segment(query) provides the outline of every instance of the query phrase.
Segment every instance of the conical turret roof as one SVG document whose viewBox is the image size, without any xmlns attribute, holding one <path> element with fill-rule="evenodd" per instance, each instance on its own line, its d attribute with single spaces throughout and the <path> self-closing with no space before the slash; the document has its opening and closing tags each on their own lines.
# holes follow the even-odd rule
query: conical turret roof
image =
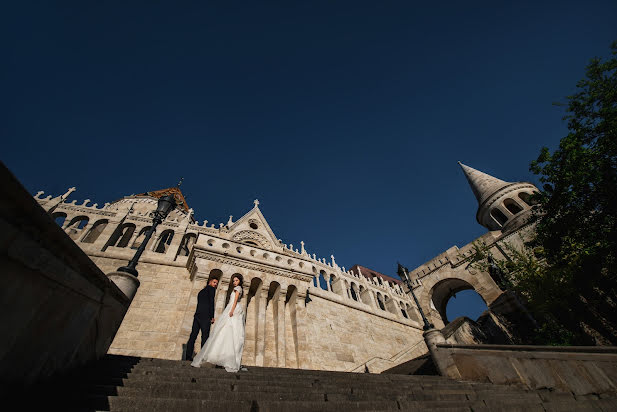
<svg viewBox="0 0 617 412">
<path fill-rule="evenodd" d="M 487 198 L 502 188 L 512 183 L 506 182 L 463 164 L 458 162 L 463 171 L 474 194 L 480 206 Z"/>
</svg>

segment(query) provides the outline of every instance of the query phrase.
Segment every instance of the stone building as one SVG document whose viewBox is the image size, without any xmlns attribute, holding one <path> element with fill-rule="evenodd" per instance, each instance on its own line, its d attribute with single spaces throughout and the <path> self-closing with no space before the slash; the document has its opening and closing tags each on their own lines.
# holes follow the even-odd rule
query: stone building
<svg viewBox="0 0 617 412">
<path fill-rule="evenodd" d="M 158 197 L 173 193 L 179 206 L 158 226 L 138 264 L 140 286 L 110 348 L 109 353 L 180 360 L 190 332 L 197 294 L 212 276 L 220 280 L 215 299 L 218 314 L 231 295 L 230 279 L 236 272 L 244 276 L 244 304 L 246 308 L 246 338 L 242 364 L 250 365 L 349 371 L 379 372 L 427 353 L 419 311 L 398 280 L 357 265 L 348 270 L 338 265 L 332 255 L 329 260 L 308 253 L 303 242 L 297 247 L 282 242 L 272 231 L 257 202 L 241 219 L 217 225 L 196 222 L 179 187 L 128 196 L 101 207 L 87 200 L 66 202 L 73 189 L 61 196 L 51 197 L 39 192 L 35 197 L 39 204 L 52 215 L 75 242 L 106 274 L 126 264 L 141 244 L 152 222 L 149 215 L 156 207 Z M 488 273 L 476 272 L 468 266 L 472 244 L 459 248 L 454 246 L 411 272 L 414 288 L 424 312 L 439 329 L 449 323 L 445 313 L 446 302 L 455 293 L 464 289 L 475 289 L 489 306 L 503 293 Z M 507 183 L 466 166 L 461 166 L 479 203 L 477 220 L 490 231 L 479 239 L 489 245 L 495 256 L 505 255 L 504 243 L 513 241 L 528 228 L 525 217 L 532 208 L 528 197 L 537 189 L 529 183 Z"/>
</svg>

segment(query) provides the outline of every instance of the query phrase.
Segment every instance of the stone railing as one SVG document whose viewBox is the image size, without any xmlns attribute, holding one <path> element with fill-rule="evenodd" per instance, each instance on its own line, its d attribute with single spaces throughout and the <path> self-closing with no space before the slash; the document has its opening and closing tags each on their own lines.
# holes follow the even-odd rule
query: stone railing
<svg viewBox="0 0 617 412">
<path fill-rule="evenodd" d="M 407 347 L 402 350 L 388 359 L 386 358 L 376 356 L 371 358 L 366 361 L 347 370 L 347 372 L 354 372 L 361 373 L 366 372 L 375 373 L 379 373 L 424 355 L 428 353 L 428 350 L 424 341 L 420 341 L 412 345 Z"/>
<path fill-rule="evenodd" d="M 543 346 L 501 345 L 457 345 L 438 342 L 436 349 L 437 362 L 448 367 L 447 375 L 453 378 L 472 381 L 492 382 L 498 384 L 522 384 L 532 389 L 545 388 L 568 391 L 578 395 L 617 392 L 617 347 L 565 347 Z"/>
<path fill-rule="evenodd" d="M 0 268 L 1 276 L 0 299 L 4 307 L 0 314 L 0 368 L 2 382 L 14 384 L 32 383 L 53 376 L 100 357 L 105 354 L 129 306 L 129 300 L 54 221 L 8 170 L 4 164 L 0 163 L 0 179 L 3 195 L 0 201 Z"/>
</svg>

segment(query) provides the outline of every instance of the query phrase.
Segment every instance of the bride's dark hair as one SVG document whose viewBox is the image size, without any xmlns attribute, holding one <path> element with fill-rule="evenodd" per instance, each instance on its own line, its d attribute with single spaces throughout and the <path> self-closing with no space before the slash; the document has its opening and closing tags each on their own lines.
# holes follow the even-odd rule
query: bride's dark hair
<svg viewBox="0 0 617 412">
<path fill-rule="evenodd" d="M 240 274 L 235 274 L 231 277 L 231 281 L 232 285 L 233 283 L 234 278 L 238 278 L 239 280 L 239 286 L 242 286 L 243 282 L 243 276 Z"/>
</svg>

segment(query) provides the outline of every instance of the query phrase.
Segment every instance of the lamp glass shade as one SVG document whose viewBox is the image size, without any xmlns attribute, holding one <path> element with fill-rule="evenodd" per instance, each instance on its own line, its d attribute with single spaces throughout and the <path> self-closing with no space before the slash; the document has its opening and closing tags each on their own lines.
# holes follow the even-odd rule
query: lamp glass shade
<svg viewBox="0 0 617 412">
<path fill-rule="evenodd" d="M 175 209 L 176 203 L 173 195 L 166 195 L 159 198 L 157 208 L 157 212 L 161 214 L 163 216 L 167 216 L 171 210 Z"/>
</svg>

